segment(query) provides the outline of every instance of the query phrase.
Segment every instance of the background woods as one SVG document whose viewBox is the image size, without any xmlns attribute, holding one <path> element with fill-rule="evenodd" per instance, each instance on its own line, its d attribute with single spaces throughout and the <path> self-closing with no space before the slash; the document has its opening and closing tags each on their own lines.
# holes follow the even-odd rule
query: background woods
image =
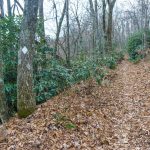
<svg viewBox="0 0 150 150">
<path fill-rule="evenodd" d="M 0 85 L 0 117 L 2 122 L 16 111 L 20 117 L 25 117 L 32 113 L 35 109 L 37 104 L 44 102 L 74 84 L 92 77 L 99 85 L 107 73 L 107 68 L 115 69 L 117 64 L 124 58 L 124 54 L 128 52 L 131 61 L 136 62 L 143 58 L 147 55 L 150 42 L 149 21 L 150 17 L 149 6 L 150 0 L 139 0 L 135 2 L 129 1 L 125 3 L 127 7 L 123 10 L 119 1 L 113 0 L 75 0 L 77 1 L 69 0 L 25 0 L 24 2 L 20 0 L 8 0 L 7 1 L 0 0 Z M 46 15 L 46 3 L 49 7 L 49 11 Z"/>
</svg>

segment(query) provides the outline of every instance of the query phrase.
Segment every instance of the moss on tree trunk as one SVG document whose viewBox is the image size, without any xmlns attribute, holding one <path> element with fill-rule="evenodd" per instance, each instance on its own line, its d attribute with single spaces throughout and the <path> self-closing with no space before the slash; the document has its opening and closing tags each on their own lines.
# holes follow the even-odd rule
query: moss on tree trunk
<svg viewBox="0 0 150 150">
<path fill-rule="evenodd" d="M 34 45 L 35 36 L 37 17 L 38 5 L 38 1 L 36 0 L 27 0 L 25 1 L 24 12 L 24 16 L 23 20 L 22 25 L 20 36 L 20 48 L 18 54 L 18 66 L 17 85 L 17 105 L 18 113 L 19 117 L 26 117 L 32 113 L 35 109 L 36 106 L 35 95 L 33 91 L 33 61 L 35 52 Z"/>
</svg>

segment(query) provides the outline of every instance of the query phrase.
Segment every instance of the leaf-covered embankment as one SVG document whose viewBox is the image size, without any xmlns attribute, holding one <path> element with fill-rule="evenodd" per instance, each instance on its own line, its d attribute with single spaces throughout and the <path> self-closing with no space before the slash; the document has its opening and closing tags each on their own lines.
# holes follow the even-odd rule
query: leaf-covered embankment
<svg viewBox="0 0 150 150">
<path fill-rule="evenodd" d="M 150 72 L 150 64 L 144 61 L 135 65 L 124 60 L 113 73 L 105 80 L 106 82 L 102 87 L 90 80 L 74 86 L 69 90 L 57 96 L 52 100 L 40 105 L 35 113 L 27 118 L 22 120 L 13 117 L 6 126 L 8 130 L 8 140 L 5 142 L 0 144 L 0 150 L 8 149 L 9 150 L 32 150 L 61 150 L 69 149 L 72 150 L 80 149 L 87 150 L 119 150 L 123 149 L 127 150 L 130 149 L 149 150 L 150 144 Z"/>
</svg>

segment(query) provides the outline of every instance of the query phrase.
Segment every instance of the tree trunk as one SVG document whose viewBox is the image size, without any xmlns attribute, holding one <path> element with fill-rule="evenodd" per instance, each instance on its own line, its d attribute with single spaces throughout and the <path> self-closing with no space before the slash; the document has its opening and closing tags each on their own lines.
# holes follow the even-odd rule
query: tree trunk
<svg viewBox="0 0 150 150">
<path fill-rule="evenodd" d="M 93 2 L 92 0 L 89 0 L 90 8 L 91 17 L 92 21 L 92 45 L 93 51 L 96 47 L 96 19 L 94 7 Z"/>
<path fill-rule="evenodd" d="M 33 60 L 35 51 L 34 48 L 34 43 L 36 27 L 37 18 L 38 4 L 38 0 L 27 0 L 25 1 L 24 12 L 24 16 L 23 20 L 22 25 L 20 36 L 20 49 L 18 53 L 18 67 L 17 86 L 17 105 L 18 113 L 19 117 L 26 117 L 32 113 L 35 109 L 36 103 L 35 99 L 35 95 L 33 91 Z"/>
<path fill-rule="evenodd" d="M 0 18 L 3 18 L 4 16 L 4 5 L 3 0 L 0 0 Z"/>
<path fill-rule="evenodd" d="M 103 38 L 104 42 L 103 47 L 103 56 L 105 56 L 106 51 L 107 39 L 106 26 L 106 1 L 104 0 L 102 0 L 102 9 L 103 15 L 102 13 L 103 25 Z"/>
<path fill-rule="evenodd" d="M 6 103 L 5 93 L 4 84 L 3 69 L 3 63 L 2 56 L 2 52 L 0 52 L 0 121 L 1 123 L 5 122 L 8 118 L 8 111 Z"/>
<path fill-rule="evenodd" d="M 60 35 L 61 29 L 65 14 L 66 10 L 66 0 L 65 0 L 63 10 L 59 21 L 59 23 L 57 19 L 58 15 L 57 17 L 58 13 L 57 15 L 57 10 L 55 2 L 53 1 L 55 7 L 56 13 L 56 20 L 57 28 L 56 37 L 55 44 L 54 48 L 55 52 L 54 56 L 56 57 L 57 52 L 58 48 L 59 37 Z"/>
<path fill-rule="evenodd" d="M 79 51 L 84 52 L 83 51 L 83 39 L 82 35 L 81 26 L 78 15 L 76 17 L 77 27 L 78 25 L 79 37 L 79 50 L 77 48 L 77 55 Z"/>
<path fill-rule="evenodd" d="M 108 22 L 107 33 L 107 49 L 108 51 L 112 51 L 112 10 L 113 9 L 109 8 Z"/>
<path fill-rule="evenodd" d="M 95 34 L 96 42 L 96 48 L 98 52 L 102 53 L 102 51 L 100 51 L 101 47 L 100 49 L 101 44 L 101 40 L 100 31 L 99 23 L 98 10 L 98 4 L 97 0 L 95 0 L 95 26 L 96 30 L 95 28 L 96 32 L 96 36 Z"/>
<path fill-rule="evenodd" d="M 112 29 L 113 15 L 113 10 L 116 0 L 111 0 L 113 1 L 107 0 L 109 12 L 108 13 L 108 18 L 107 33 L 107 48 L 106 48 L 108 52 L 111 52 L 112 50 Z"/>
<path fill-rule="evenodd" d="M 10 0 L 7 0 L 7 4 L 8 16 L 12 16 L 11 9 L 11 4 Z"/>
<path fill-rule="evenodd" d="M 43 39 L 45 39 L 45 34 L 44 21 L 44 17 L 43 4 L 44 0 L 39 0 L 39 18 L 40 24 L 39 22 L 40 27 L 39 25 L 40 29 L 40 37 Z"/>
<path fill-rule="evenodd" d="M 67 33 L 66 34 L 67 38 L 66 36 L 67 44 L 67 48 L 66 46 L 67 52 L 67 56 L 66 63 L 67 61 L 67 66 L 70 67 L 70 58 L 71 60 L 70 55 L 70 36 L 69 38 L 70 34 L 70 30 L 69 17 L 69 0 L 66 0 L 66 14 L 67 28 Z"/>
<path fill-rule="evenodd" d="M 3 64 L 3 55 L 2 57 L 3 53 L 1 49 L 0 51 L 0 124 L 6 121 L 7 121 L 8 117 L 8 110 L 6 102 L 5 90 L 4 83 L 3 68 L 4 67 Z M 0 0 L 0 17 L 3 18 L 4 16 L 3 1 L 4 0 Z"/>
<path fill-rule="evenodd" d="M 145 20 L 144 23 L 145 21 L 144 30 L 144 48 L 146 49 L 150 47 L 150 44 L 148 40 L 149 38 L 148 34 L 149 26 L 149 19 L 148 12 L 148 8 L 147 4 L 148 6 L 148 1 L 147 1 L 144 8 L 145 8 L 145 13 L 144 11 L 145 16 Z"/>
</svg>

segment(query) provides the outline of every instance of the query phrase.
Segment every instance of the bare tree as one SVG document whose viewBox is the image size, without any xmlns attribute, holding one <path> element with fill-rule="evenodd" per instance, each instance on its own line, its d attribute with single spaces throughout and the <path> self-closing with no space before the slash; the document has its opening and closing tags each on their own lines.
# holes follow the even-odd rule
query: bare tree
<svg viewBox="0 0 150 150">
<path fill-rule="evenodd" d="M 18 12 L 20 15 L 19 8 L 20 8 L 23 13 L 24 9 L 18 0 L 14 0 L 14 3 L 12 7 L 13 13 L 14 16 L 15 14 L 15 12 L 16 8 Z"/>
<path fill-rule="evenodd" d="M 148 7 L 150 3 L 149 0 L 143 0 L 142 2 L 141 0 L 141 5 L 142 9 L 141 7 L 143 19 L 144 25 L 143 24 L 144 32 L 144 48 L 146 49 L 150 47 L 150 43 L 148 41 L 148 37 L 149 39 L 148 34 L 149 26 L 150 18 L 148 12 L 149 7 Z"/>
<path fill-rule="evenodd" d="M 123 13 L 126 14 L 126 20 L 125 18 L 124 23 L 125 25 L 127 21 L 127 25 L 128 31 L 124 34 L 128 35 L 135 32 L 142 31 L 143 31 L 143 36 L 142 41 L 143 41 L 142 45 L 143 43 L 143 48 L 147 49 L 150 45 L 149 41 L 148 43 L 148 37 L 149 39 L 148 34 L 149 26 L 150 16 L 149 7 L 150 1 L 148 0 L 138 0 L 137 3 L 131 3 L 131 1 L 129 1 L 129 5 L 131 6 L 131 9 L 129 9 L 125 12 Z M 130 33 L 128 32 L 129 30 L 130 32 Z"/>
<path fill-rule="evenodd" d="M 105 53 L 105 49 L 107 44 L 107 38 L 106 25 L 106 1 L 104 0 L 102 0 L 102 15 L 103 23 L 102 21 L 103 27 L 103 31 L 104 39 L 104 43 L 103 46 L 104 44 L 103 53 Z"/>
<path fill-rule="evenodd" d="M 69 16 L 69 0 L 66 0 L 66 24 L 67 22 L 66 28 L 67 26 L 66 33 L 66 42 L 67 56 L 66 61 L 68 66 L 70 66 L 70 58 L 71 60 L 70 55 L 70 29 Z"/>
<path fill-rule="evenodd" d="M 116 0 L 104 0 L 102 1 L 103 13 L 103 25 L 104 41 L 105 44 L 104 45 L 106 50 L 108 51 L 112 51 L 112 35 L 113 19 L 113 11 Z M 108 5 L 108 18 L 106 14 L 106 9 Z"/>
<path fill-rule="evenodd" d="M 89 0 L 90 6 L 90 12 L 92 20 L 92 29 L 93 35 L 92 33 L 93 38 L 92 36 L 92 40 L 93 50 L 96 46 L 95 38 L 96 32 L 95 34 L 96 25 L 96 21 L 95 14 L 94 5 L 92 0 Z"/>
<path fill-rule="evenodd" d="M 43 39 L 45 39 L 45 34 L 44 21 L 44 13 L 43 6 L 44 0 L 39 0 L 39 7 L 38 5 L 39 9 L 39 21 L 40 33 L 40 37 Z"/>
<path fill-rule="evenodd" d="M 82 29 L 81 25 L 81 21 L 80 17 L 81 19 L 81 14 L 79 14 L 79 0 L 76 1 L 75 10 L 73 12 L 75 19 L 76 23 L 75 26 L 76 24 L 78 29 L 78 33 L 76 37 L 77 38 L 75 38 L 73 43 L 75 48 L 74 52 L 74 54 L 76 50 L 77 52 L 77 56 L 80 50 L 81 53 L 83 50 L 83 36 L 82 35 L 84 30 Z M 72 33 L 74 34 L 74 30 Z M 77 47 L 76 45 L 77 43 Z M 74 23 L 74 20 L 73 21 Z"/>
<path fill-rule="evenodd" d="M 112 0 L 111 2 L 111 0 L 107 0 L 108 6 L 108 11 L 109 9 L 108 14 L 108 19 L 107 34 L 107 42 L 108 50 L 111 51 L 112 49 L 112 27 L 113 23 L 112 25 L 113 21 L 113 10 L 116 0 Z"/>
<path fill-rule="evenodd" d="M 25 2 L 22 26 L 20 36 L 20 49 L 18 53 L 18 66 L 17 85 L 17 103 L 18 115 L 21 117 L 25 117 L 32 113 L 35 109 L 36 103 L 35 99 L 35 95 L 33 91 L 33 57 L 35 52 L 34 47 L 34 43 L 36 27 L 37 18 L 38 6 L 38 0 L 26 0 Z"/>
<path fill-rule="evenodd" d="M 1 18 L 4 17 L 4 7 L 3 4 L 4 6 L 3 0 L 0 0 L 0 16 Z"/>
<path fill-rule="evenodd" d="M 12 16 L 11 8 L 11 4 L 10 0 L 7 0 L 7 4 L 8 16 Z"/>
<path fill-rule="evenodd" d="M 54 10 L 55 8 L 55 12 L 56 18 L 55 16 L 56 22 L 56 27 L 57 25 L 56 33 L 56 37 L 54 49 L 55 51 L 55 55 L 54 53 L 55 57 L 58 49 L 58 44 L 59 46 L 58 42 L 59 44 L 59 38 L 62 26 L 62 25 L 66 11 L 66 0 L 64 2 L 63 10 L 61 14 L 61 16 L 58 22 L 58 17 L 56 4 L 54 0 L 53 0 Z"/>
<path fill-rule="evenodd" d="M 101 39 L 99 39 L 99 35 L 98 20 L 98 5 L 97 0 L 94 1 L 94 4 L 92 0 L 89 0 L 90 8 L 90 12 L 92 20 L 92 25 L 93 39 L 92 38 L 93 42 L 93 48 L 94 50 L 97 46 L 99 42 L 97 42 Z"/>
</svg>

